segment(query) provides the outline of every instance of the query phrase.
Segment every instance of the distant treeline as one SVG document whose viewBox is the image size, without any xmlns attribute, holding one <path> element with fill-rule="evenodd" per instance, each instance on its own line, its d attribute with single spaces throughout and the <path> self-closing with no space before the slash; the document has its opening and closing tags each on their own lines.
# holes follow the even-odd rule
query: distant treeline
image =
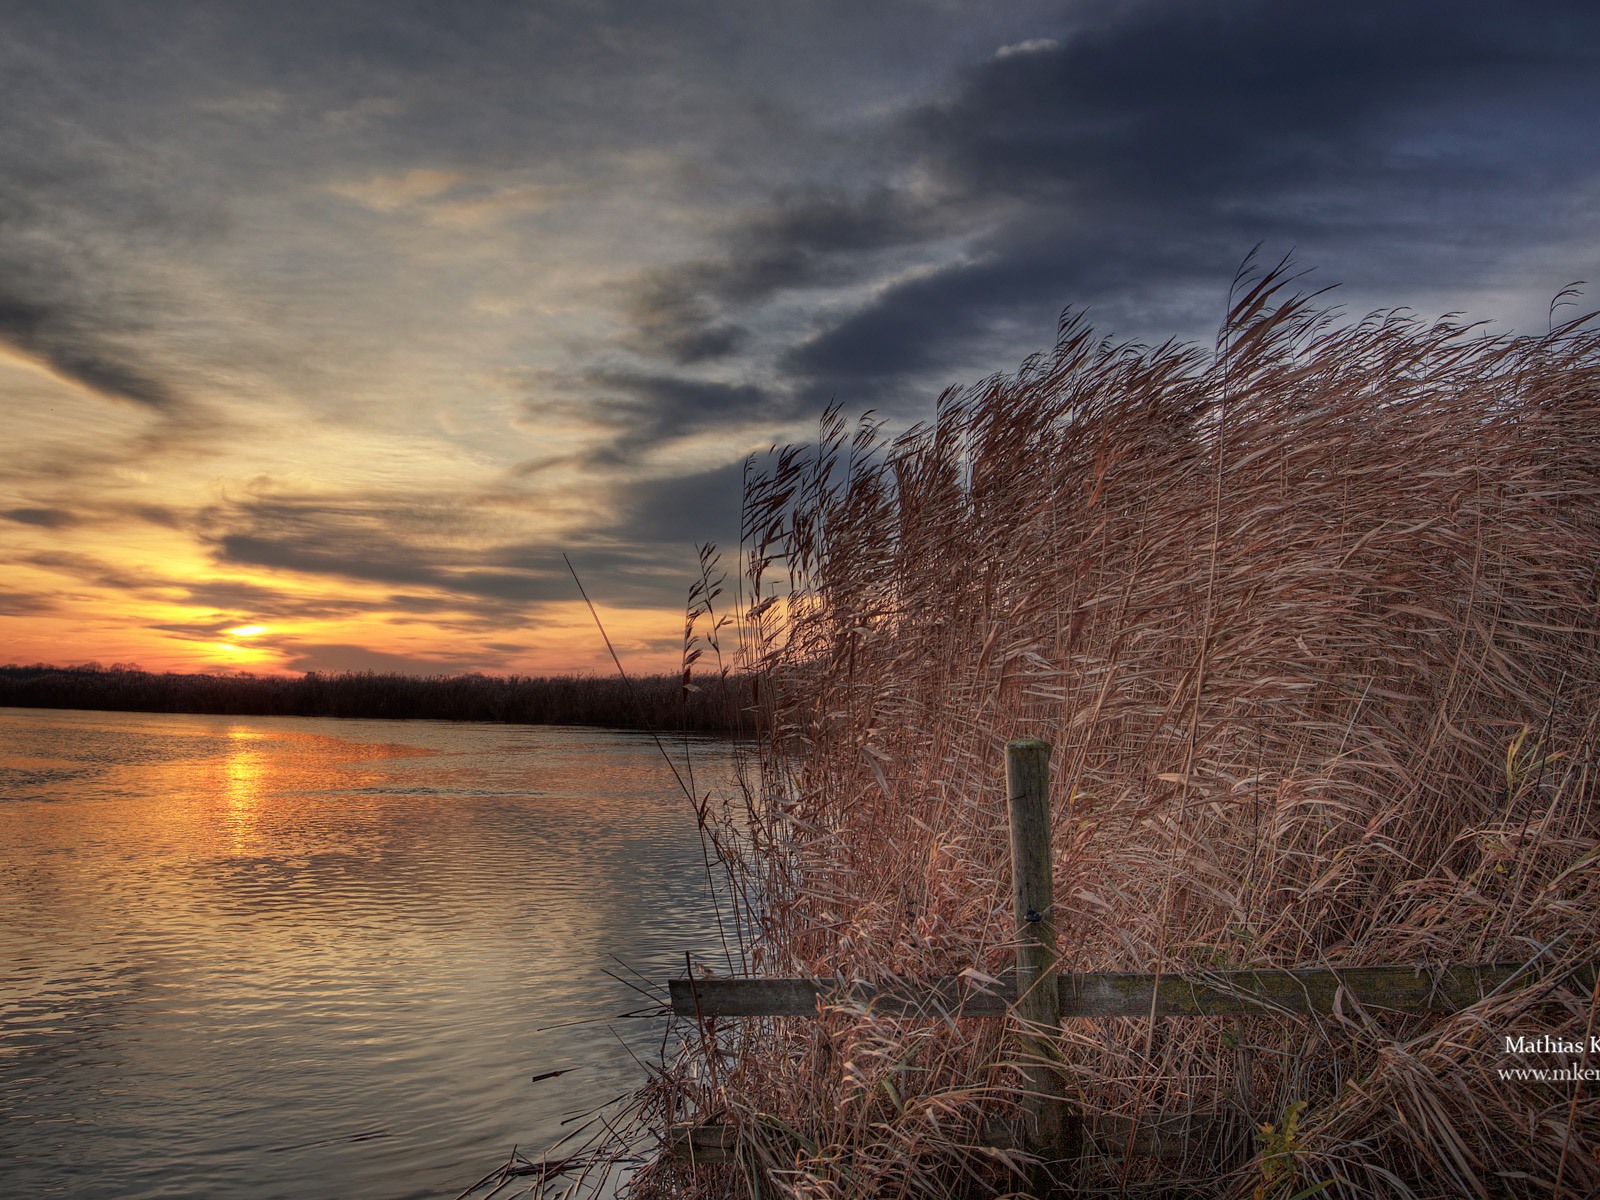
<svg viewBox="0 0 1600 1200">
<path fill-rule="evenodd" d="M 538 724 L 572 724 L 717 732 L 735 731 L 751 702 L 750 682 L 742 677 L 696 676 L 688 689 L 679 675 L 651 675 L 630 678 L 565 675 L 552 677 L 464 675 L 419 677 L 374 672 L 308 673 L 300 677 L 155 673 L 119 665 L 108 668 L 92 665 L 63 668 L 41 665 L 0 667 L 0 706 L 213 714 L 467 720 Z"/>
</svg>

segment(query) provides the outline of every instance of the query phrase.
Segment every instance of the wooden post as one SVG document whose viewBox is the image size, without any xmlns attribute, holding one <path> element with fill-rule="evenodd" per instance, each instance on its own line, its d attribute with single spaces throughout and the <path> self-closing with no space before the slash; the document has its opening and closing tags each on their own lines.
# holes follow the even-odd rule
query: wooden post
<svg viewBox="0 0 1600 1200">
<path fill-rule="evenodd" d="M 1040 739 L 1026 738 L 1006 743 L 1006 779 L 1010 826 L 1017 941 L 1016 977 L 1018 996 L 1015 1010 L 1023 1026 L 1023 1048 L 1030 1061 L 1025 1069 L 1025 1148 L 1050 1165 L 1070 1158 L 1073 1127 L 1068 1118 L 1062 1077 L 1051 1064 L 1057 1053 L 1049 1037 L 1059 1031 L 1061 1016 L 1054 911 L 1048 769 L 1051 747 Z M 1053 1172 L 1046 1168 L 1034 1179 L 1034 1194 L 1042 1195 L 1051 1188 Z"/>
</svg>

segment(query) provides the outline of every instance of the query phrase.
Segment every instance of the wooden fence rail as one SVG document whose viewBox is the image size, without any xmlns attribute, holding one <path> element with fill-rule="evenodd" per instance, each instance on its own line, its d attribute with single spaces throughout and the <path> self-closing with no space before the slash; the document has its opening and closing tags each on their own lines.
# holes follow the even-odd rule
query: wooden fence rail
<svg viewBox="0 0 1600 1200">
<path fill-rule="evenodd" d="M 1450 966 L 1433 970 L 1404 965 L 1333 968 L 1233 970 L 1186 973 L 1059 973 L 1056 978 L 1061 1017 L 1137 1017 L 1154 1018 L 1330 1013 L 1341 1000 L 1371 1009 L 1443 1013 L 1457 1012 L 1488 996 L 1523 968 L 1519 963 Z M 967 977 L 953 976 L 930 980 L 898 980 L 877 985 L 804 978 L 702 978 L 669 980 L 673 1013 L 685 1017 L 815 1016 L 830 1005 L 858 1008 L 880 1016 L 982 1018 L 1003 1018 L 1015 1008 L 1017 993 L 1015 981 L 1006 978 L 984 988 Z"/>
</svg>

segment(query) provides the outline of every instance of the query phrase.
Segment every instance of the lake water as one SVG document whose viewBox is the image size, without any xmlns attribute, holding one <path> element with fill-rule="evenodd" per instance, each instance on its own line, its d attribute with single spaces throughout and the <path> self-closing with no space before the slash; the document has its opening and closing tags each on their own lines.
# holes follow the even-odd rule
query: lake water
<svg viewBox="0 0 1600 1200">
<path fill-rule="evenodd" d="M 0 709 L 0 1195 L 362 1200 L 451 1197 L 506 1159 L 514 1143 L 536 1154 L 571 1130 L 568 1118 L 632 1087 L 662 1045 L 661 1019 L 573 1023 L 650 1004 L 605 971 L 663 980 L 682 971 L 684 952 L 721 953 L 691 811 L 655 745 L 643 735 L 588 729 L 429 722 L 161 715 Z M 732 774 L 728 743 L 700 739 L 692 749 L 698 790 L 726 789 Z M 572 1073 L 534 1083 L 531 1076 L 566 1067 Z"/>
</svg>

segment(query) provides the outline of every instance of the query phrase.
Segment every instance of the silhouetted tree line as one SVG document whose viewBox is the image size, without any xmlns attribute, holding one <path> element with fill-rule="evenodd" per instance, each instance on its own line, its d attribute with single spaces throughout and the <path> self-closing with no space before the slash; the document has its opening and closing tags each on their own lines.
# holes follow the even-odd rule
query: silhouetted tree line
<svg viewBox="0 0 1600 1200">
<path fill-rule="evenodd" d="M 729 732 L 750 724 L 751 683 L 746 677 L 696 676 L 689 687 L 680 675 L 649 675 L 630 678 L 565 675 L 551 677 L 464 675 L 419 677 L 375 672 L 307 673 L 302 677 L 152 673 L 124 664 L 59 667 L 39 664 L 0 666 L 0 706 L 215 714 L 434 719 L 540 724 L 571 724 L 716 732 Z"/>
</svg>

